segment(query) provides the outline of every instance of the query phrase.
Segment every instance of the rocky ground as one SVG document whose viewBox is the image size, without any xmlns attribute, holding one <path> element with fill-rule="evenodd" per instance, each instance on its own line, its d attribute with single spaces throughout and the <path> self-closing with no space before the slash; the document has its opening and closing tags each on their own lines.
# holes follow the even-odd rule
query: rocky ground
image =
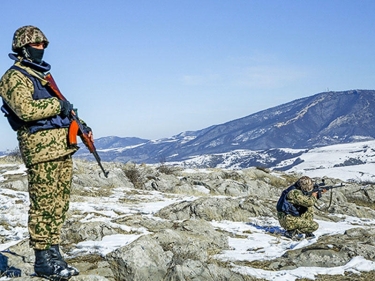
<svg viewBox="0 0 375 281">
<path fill-rule="evenodd" d="M 75 160 L 74 175 L 69 216 L 63 229 L 61 246 L 67 261 L 80 270 L 81 274 L 71 278 L 72 281 L 87 280 L 134 280 L 270 280 L 249 273 L 248 269 L 282 272 L 290 269 L 319 267 L 334 268 L 346 265 L 356 257 L 362 257 L 368 261 L 375 262 L 375 229 L 372 224 L 375 219 L 374 203 L 375 193 L 372 183 L 349 183 L 335 192 L 333 196 L 325 195 L 320 202 L 320 210 L 316 209 L 316 219 L 328 222 L 340 222 L 345 217 L 358 218 L 359 223 L 341 234 L 323 235 L 302 247 L 290 248 L 281 255 L 271 259 L 263 258 L 256 260 L 231 260 L 219 258 L 222 254 L 232 249 L 227 239 L 251 236 L 250 231 L 229 232 L 216 226 L 214 222 L 229 222 L 276 221 L 275 204 L 282 190 L 296 180 L 298 176 L 256 168 L 233 171 L 217 169 L 191 171 L 160 164 L 155 166 L 113 163 L 103 163 L 110 172 L 108 180 L 101 175 L 96 163 Z M 27 192 L 27 180 L 24 169 L 18 160 L 9 157 L 0 159 L 0 264 L 1 280 L 40 280 L 33 276 L 33 251 L 28 247 L 27 220 L 28 199 Z M 374 280 L 374 272 L 349 270 L 343 274 L 331 275 L 316 275 L 314 280 Z M 267 233 L 277 243 L 286 243 L 277 226 Z M 339 179 L 325 179 L 328 184 L 340 183 Z M 117 242 L 126 237 L 127 243 Z"/>
</svg>

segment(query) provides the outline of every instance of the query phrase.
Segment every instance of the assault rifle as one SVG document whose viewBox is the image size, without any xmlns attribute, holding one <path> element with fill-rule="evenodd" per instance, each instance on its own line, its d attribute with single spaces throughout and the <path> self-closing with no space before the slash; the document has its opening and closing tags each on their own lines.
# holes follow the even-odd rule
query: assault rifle
<svg viewBox="0 0 375 281">
<path fill-rule="evenodd" d="M 79 135 L 82 141 L 86 146 L 88 148 L 89 152 L 93 154 L 96 160 L 104 174 L 107 179 L 109 171 L 105 171 L 101 163 L 101 160 L 97 152 L 93 142 L 90 138 L 87 131 L 85 130 L 83 125 L 79 119 L 75 111 L 73 109 L 70 114 L 71 119 L 71 123 L 69 127 L 68 139 L 69 145 L 77 145 L 77 135 Z M 49 73 L 43 78 L 50 83 L 48 85 L 50 89 L 51 89 L 58 99 L 65 101 L 68 101 L 63 95 L 57 86 L 55 81 L 50 73 Z"/>
<path fill-rule="evenodd" d="M 314 187 L 312 191 L 308 192 L 308 195 L 312 195 L 311 194 L 316 192 L 318 193 L 318 197 L 319 199 L 322 195 L 322 192 L 330 190 L 341 187 L 346 186 L 342 183 L 338 185 L 329 185 L 331 186 L 325 185 L 325 181 L 326 180 L 322 179 L 322 182 L 318 184 L 316 183 L 315 182 Z"/>
</svg>

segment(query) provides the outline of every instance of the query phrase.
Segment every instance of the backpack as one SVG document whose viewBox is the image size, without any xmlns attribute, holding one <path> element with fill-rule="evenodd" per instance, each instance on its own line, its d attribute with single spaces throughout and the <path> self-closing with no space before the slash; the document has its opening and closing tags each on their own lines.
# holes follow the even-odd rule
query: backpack
<svg viewBox="0 0 375 281">
<path fill-rule="evenodd" d="M 277 203 L 276 208 L 278 212 L 282 212 L 293 216 L 300 216 L 300 213 L 298 209 L 291 203 L 287 200 L 287 194 L 292 190 L 296 189 L 295 185 L 293 185 L 283 191 Z"/>
</svg>

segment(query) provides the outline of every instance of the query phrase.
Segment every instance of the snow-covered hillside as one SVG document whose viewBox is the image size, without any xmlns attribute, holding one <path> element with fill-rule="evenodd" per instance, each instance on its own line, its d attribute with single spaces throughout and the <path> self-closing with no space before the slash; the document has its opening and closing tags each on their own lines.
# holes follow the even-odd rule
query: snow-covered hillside
<svg viewBox="0 0 375 281">
<path fill-rule="evenodd" d="M 375 141 L 367 141 L 364 142 L 341 144 L 312 149 L 295 158 L 289 159 L 280 163 L 276 168 L 290 165 L 294 162 L 300 163 L 287 170 L 287 172 L 296 172 L 313 177 L 327 177 L 340 179 L 344 181 L 352 181 L 365 183 L 370 182 L 375 183 Z"/>
<path fill-rule="evenodd" d="M 242 150 L 237 150 L 226 153 L 194 156 L 187 160 L 180 162 L 171 162 L 170 164 L 186 167 L 205 168 L 205 167 L 230 169 L 237 170 L 250 166 L 267 167 L 271 170 L 281 170 L 288 173 L 296 173 L 306 175 L 313 177 L 327 177 L 339 179 L 343 181 L 366 182 L 375 182 L 375 141 L 364 141 L 345 144 L 339 144 L 311 149 L 296 149 L 282 148 L 262 151 Z"/>
</svg>

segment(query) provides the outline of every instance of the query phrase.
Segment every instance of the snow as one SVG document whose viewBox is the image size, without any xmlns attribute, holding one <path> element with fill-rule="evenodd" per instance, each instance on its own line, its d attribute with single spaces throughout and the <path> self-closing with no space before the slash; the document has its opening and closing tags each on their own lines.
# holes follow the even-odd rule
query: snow
<svg viewBox="0 0 375 281">
<path fill-rule="evenodd" d="M 343 234 L 348 229 L 360 226 L 375 226 L 375 220 L 363 220 L 352 217 L 345 217 L 341 222 L 330 222 L 317 220 L 320 226 L 319 230 L 315 232 L 316 238 L 310 240 L 292 241 L 279 235 L 274 235 L 282 232 L 278 224 L 274 219 L 268 218 L 253 219 L 249 222 L 211 221 L 212 225 L 216 228 L 230 232 L 245 238 L 228 238 L 231 249 L 223 252 L 215 257 L 224 261 L 240 261 L 271 260 L 281 256 L 288 250 L 301 248 L 315 243 L 320 236 L 325 235 Z M 375 270 L 375 263 L 359 256 L 353 258 L 350 262 L 343 266 L 330 268 L 314 267 L 301 267 L 293 270 L 269 271 L 243 266 L 233 266 L 237 272 L 268 280 L 281 281 L 293 281 L 299 278 L 308 278 L 314 280 L 314 277 L 319 274 L 337 275 L 345 272 L 354 272 Z M 78 243 L 74 254 L 85 252 L 94 252 L 104 255 L 120 247 L 127 245 L 142 235 L 123 235 L 118 234 L 104 237 L 102 241 L 86 241 Z"/>
<path fill-rule="evenodd" d="M 315 243 L 320 236 L 343 233 L 348 229 L 356 227 L 375 227 L 375 220 L 363 219 L 346 216 L 342 216 L 342 220 L 338 222 L 332 222 L 317 220 L 321 227 L 315 232 L 316 238 L 310 240 L 292 241 L 280 235 L 283 231 L 276 220 L 270 217 L 256 218 L 251 218 L 246 222 L 214 221 L 210 223 L 217 229 L 233 233 L 233 237 L 227 238 L 231 249 L 218 254 L 216 258 L 223 261 L 241 261 L 270 260 L 280 257 L 287 251 L 291 249 L 296 249 Z M 100 199 L 100 205 L 95 197 L 87 202 L 72 202 L 71 210 L 88 214 L 81 222 L 87 222 L 101 220 L 108 222 L 117 216 L 116 210 L 130 215 L 136 211 L 150 216 L 165 206 L 181 200 L 194 200 L 194 197 L 180 198 L 164 198 L 162 193 L 154 192 L 148 195 L 150 203 L 141 203 L 136 206 L 128 206 L 128 209 L 124 209 L 124 205 L 116 206 L 117 197 Z M 240 273 L 268 280 L 283 281 L 292 281 L 298 278 L 308 278 L 313 280 L 317 274 L 342 274 L 346 271 L 354 272 L 375 270 L 375 263 L 359 256 L 354 258 L 344 266 L 331 268 L 312 267 L 278 271 L 269 271 L 243 266 L 234 265 L 234 269 Z M 72 257 L 84 253 L 94 253 L 105 255 L 132 242 L 142 235 L 148 234 L 147 230 L 140 228 L 136 230 L 139 234 L 119 234 L 106 236 L 100 241 L 84 241 L 77 244 L 75 250 L 69 253 Z M 19 212 L 6 212 L 10 207 L 11 202 L 5 202 L 4 190 L 0 195 L 0 201 L 2 205 L 1 214 L 3 220 L 5 213 L 9 221 L 19 220 L 26 224 L 26 210 Z M 0 250 L 4 250 L 22 240 L 22 233 L 17 241 L 0 245 Z M 13 229 L 16 233 L 18 231 L 24 232 L 28 231 L 24 228 L 19 230 Z M 7 190 L 15 196 L 17 192 Z"/>
<path fill-rule="evenodd" d="M 363 220 L 353 217 L 345 217 L 339 222 L 330 222 L 317 220 L 321 228 L 315 232 L 316 238 L 310 240 L 293 241 L 276 234 L 281 234 L 282 230 L 277 221 L 271 218 L 266 218 L 252 219 L 248 222 L 214 221 L 211 222 L 215 228 L 233 233 L 242 238 L 228 238 L 231 249 L 223 252 L 215 257 L 224 261 L 240 261 L 271 260 L 281 256 L 288 250 L 301 248 L 315 243 L 320 236 L 325 235 L 343 234 L 348 229 L 363 226 L 375 226 L 375 220 Z M 330 268 L 312 267 L 301 267 L 293 270 L 269 271 L 243 266 L 233 266 L 237 272 L 268 280 L 283 281 L 293 281 L 299 278 L 308 278 L 314 280 L 314 276 L 318 274 L 332 274 L 330 275 L 344 274 L 344 272 L 354 272 L 375 270 L 375 263 L 359 256 L 353 258 L 350 262 L 343 266 Z M 105 236 L 101 241 L 86 241 L 78 243 L 75 250 L 69 254 L 76 255 L 85 252 L 105 255 L 119 247 L 127 245 L 135 240 L 142 235 L 128 234 L 130 235 L 117 234 Z M 150 213 L 149 208 L 156 210 L 162 206 L 158 205 L 148 204 L 143 206 L 144 213 Z M 145 230 L 144 234 L 148 234 Z"/>
<path fill-rule="evenodd" d="M 232 262 L 237 261 L 271 260 L 280 257 L 287 251 L 291 249 L 296 249 L 315 243 L 320 236 L 342 233 L 351 228 L 360 227 L 375 227 L 375 220 L 356 218 L 357 217 L 342 216 L 341 221 L 333 222 L 317 220 L 320 227 L 315 233 L 316 238 L 310 240 L 292 241 L 280 235 L 283 231 L 275 219 L 269 217 L 253 219 L 243 222 L 219 221 L 212 221 L 211 224 L 217 229 L 233 233 L 233 237 L 227 237 L 231 249 L 224 251 L 215 257 L 220 260 Z M 300 156 L 304 162 L 292 168 L 289 172 L 299 172 L 312 177 L 321 177 L 326 176 L 346 181 L 356 179 L 360 181 L 370 180 L 374 183 L 375 157 L 375 141 L 338 145 L 313 149 L 307 153 Z M 81 222 L 87 222 L 101 220 L 108 223 L 120 214 L 131 215 L 138 212 L 149 217 L 162 208 L 179 201 L 197 199 L 193 197 L 169 196 L 165 198 L 161 192 L 151 192 L 143 195 L 146 200 L 137 204 L 125 205 L 119 205 L 119 198 L 127 188 L 117 189 L 110 198 L 89 198 L 84 202 L 72 202 L 70 210 L 88 214 Z M 302 267 L 290 270 L 270 271 L 244 266 L 233 265 L 236 272 L 268 280 L 279 281 L 293 281 L 299 278 L 307 278 L 313 280 L 319 274 L 337 275 L 346 272 L 375 271 L 375 263 L 358 256 L 343 266 L 327 268 L 317 267 Z M 11 230 L 7 229 L 0 225 L 0 234 L 11 236 L 16 240 L 8 243 L 0 244 L 0 252 L 19 242 L 26 237 L 27 233 L 26 223 L 27 219 L 27 209 L 15 209 L 13 200 L 28 200 L 27 193 L 2 188 L 0 194 L 0 219 L 13 227 Z M 75 250 L 68 254 L 74 256 L 86 252 L 94 252 L 104 256 L 118 248 L 129 244 L 142 235 L 148 234 L 147 230 L 137 227 L 137 234 L 119 234 L 106 236 L 100 241 L 84 241 L 77 244 Z M 334 166 L 350 158 L 366 160 L 366 164 L 336 167 Z M 17 169 L 13 169 L 5 173 L 25 173 L 25 167 L 21 164 Z M 208 170 L 190 169 L 186 172 L 208 172 Z M 0 165 L 2 170 L 10 167 L 6 165 Z M 127 228 L 123 224 L 117 226 Z M 4 179 L 0 176 L 0 182 Z M 0 280 L 6 280 L 3 276 Z"/>
<path fill-rule="evenodd" d="M 319 274 L 336 275 L 342 274 L 343 275 L 345 271 L 349 272 L 358 273 L 361 271 L 369 271 L 374 270 L 375 263 L 371 261 L 366 260 L 362 257 L 355 257 L 344 266 L 338 267 L 329 268 L 315 267 L 300 267 L 296 269 L 291 270 L 271 271 L 266 271 L 261 269 L 238 267 L 234 270 L 240 273 L 245 274 L 251 275 L 258 278 L 263 278 L 267 280 L 280 281 L 293 281 L 299 278 L 307 278 L 315 281 L 315 276 Z"/>
<path fill-rule="evenodd" d="M 96 253 L 101 255 L 105 255 L 119 248 L 127 245 L 134 241 L 142 235 L 136 235 L 134 234 L 130 235 L 116 234 L 114 235 L 108 235 L 104 237 L 101 241 L 85 241 L 81 242 L 76 245 L 76 249 L 70 254 L 75 255 L 86 253 L 92 253 L 90 254 Z"/>
<path fill-rule="evenodd" d="M 328 146 L 312 149 L 299 157 L 303 162 L 286 171 L 289 172 L 294 172 L 303 174 L 312 177 L 327 177 L 339 179 L 343 181 L 368 182 L 375 182 L 375 176 L 374 172 L 375 164 L 375 141 L 367 141 L 363 142 L 340 144 Z M 343 163 L 350 160 L 357 161 L 362 164 L 343 166 Z M 290 159 L 278 166 L 285 166 L 292 163 L 295 159 Z"/>
<path fill-rule="evenodd" d="M 298 120 L 299 119 L 303 118 L 303 116 L 309 112 L 309 108 L 313 107 L 318 104 L 323 100 L 324 100 L 324 97 L 320 97 L 322 98 L 316 100 L 301 110 L 301 111 L 297 113 L 295 117 L 285 122 L 281 122 L 276 124 L 275 126 L 281 128 L 279 127 L 285 126 Z"/>
</svg>

